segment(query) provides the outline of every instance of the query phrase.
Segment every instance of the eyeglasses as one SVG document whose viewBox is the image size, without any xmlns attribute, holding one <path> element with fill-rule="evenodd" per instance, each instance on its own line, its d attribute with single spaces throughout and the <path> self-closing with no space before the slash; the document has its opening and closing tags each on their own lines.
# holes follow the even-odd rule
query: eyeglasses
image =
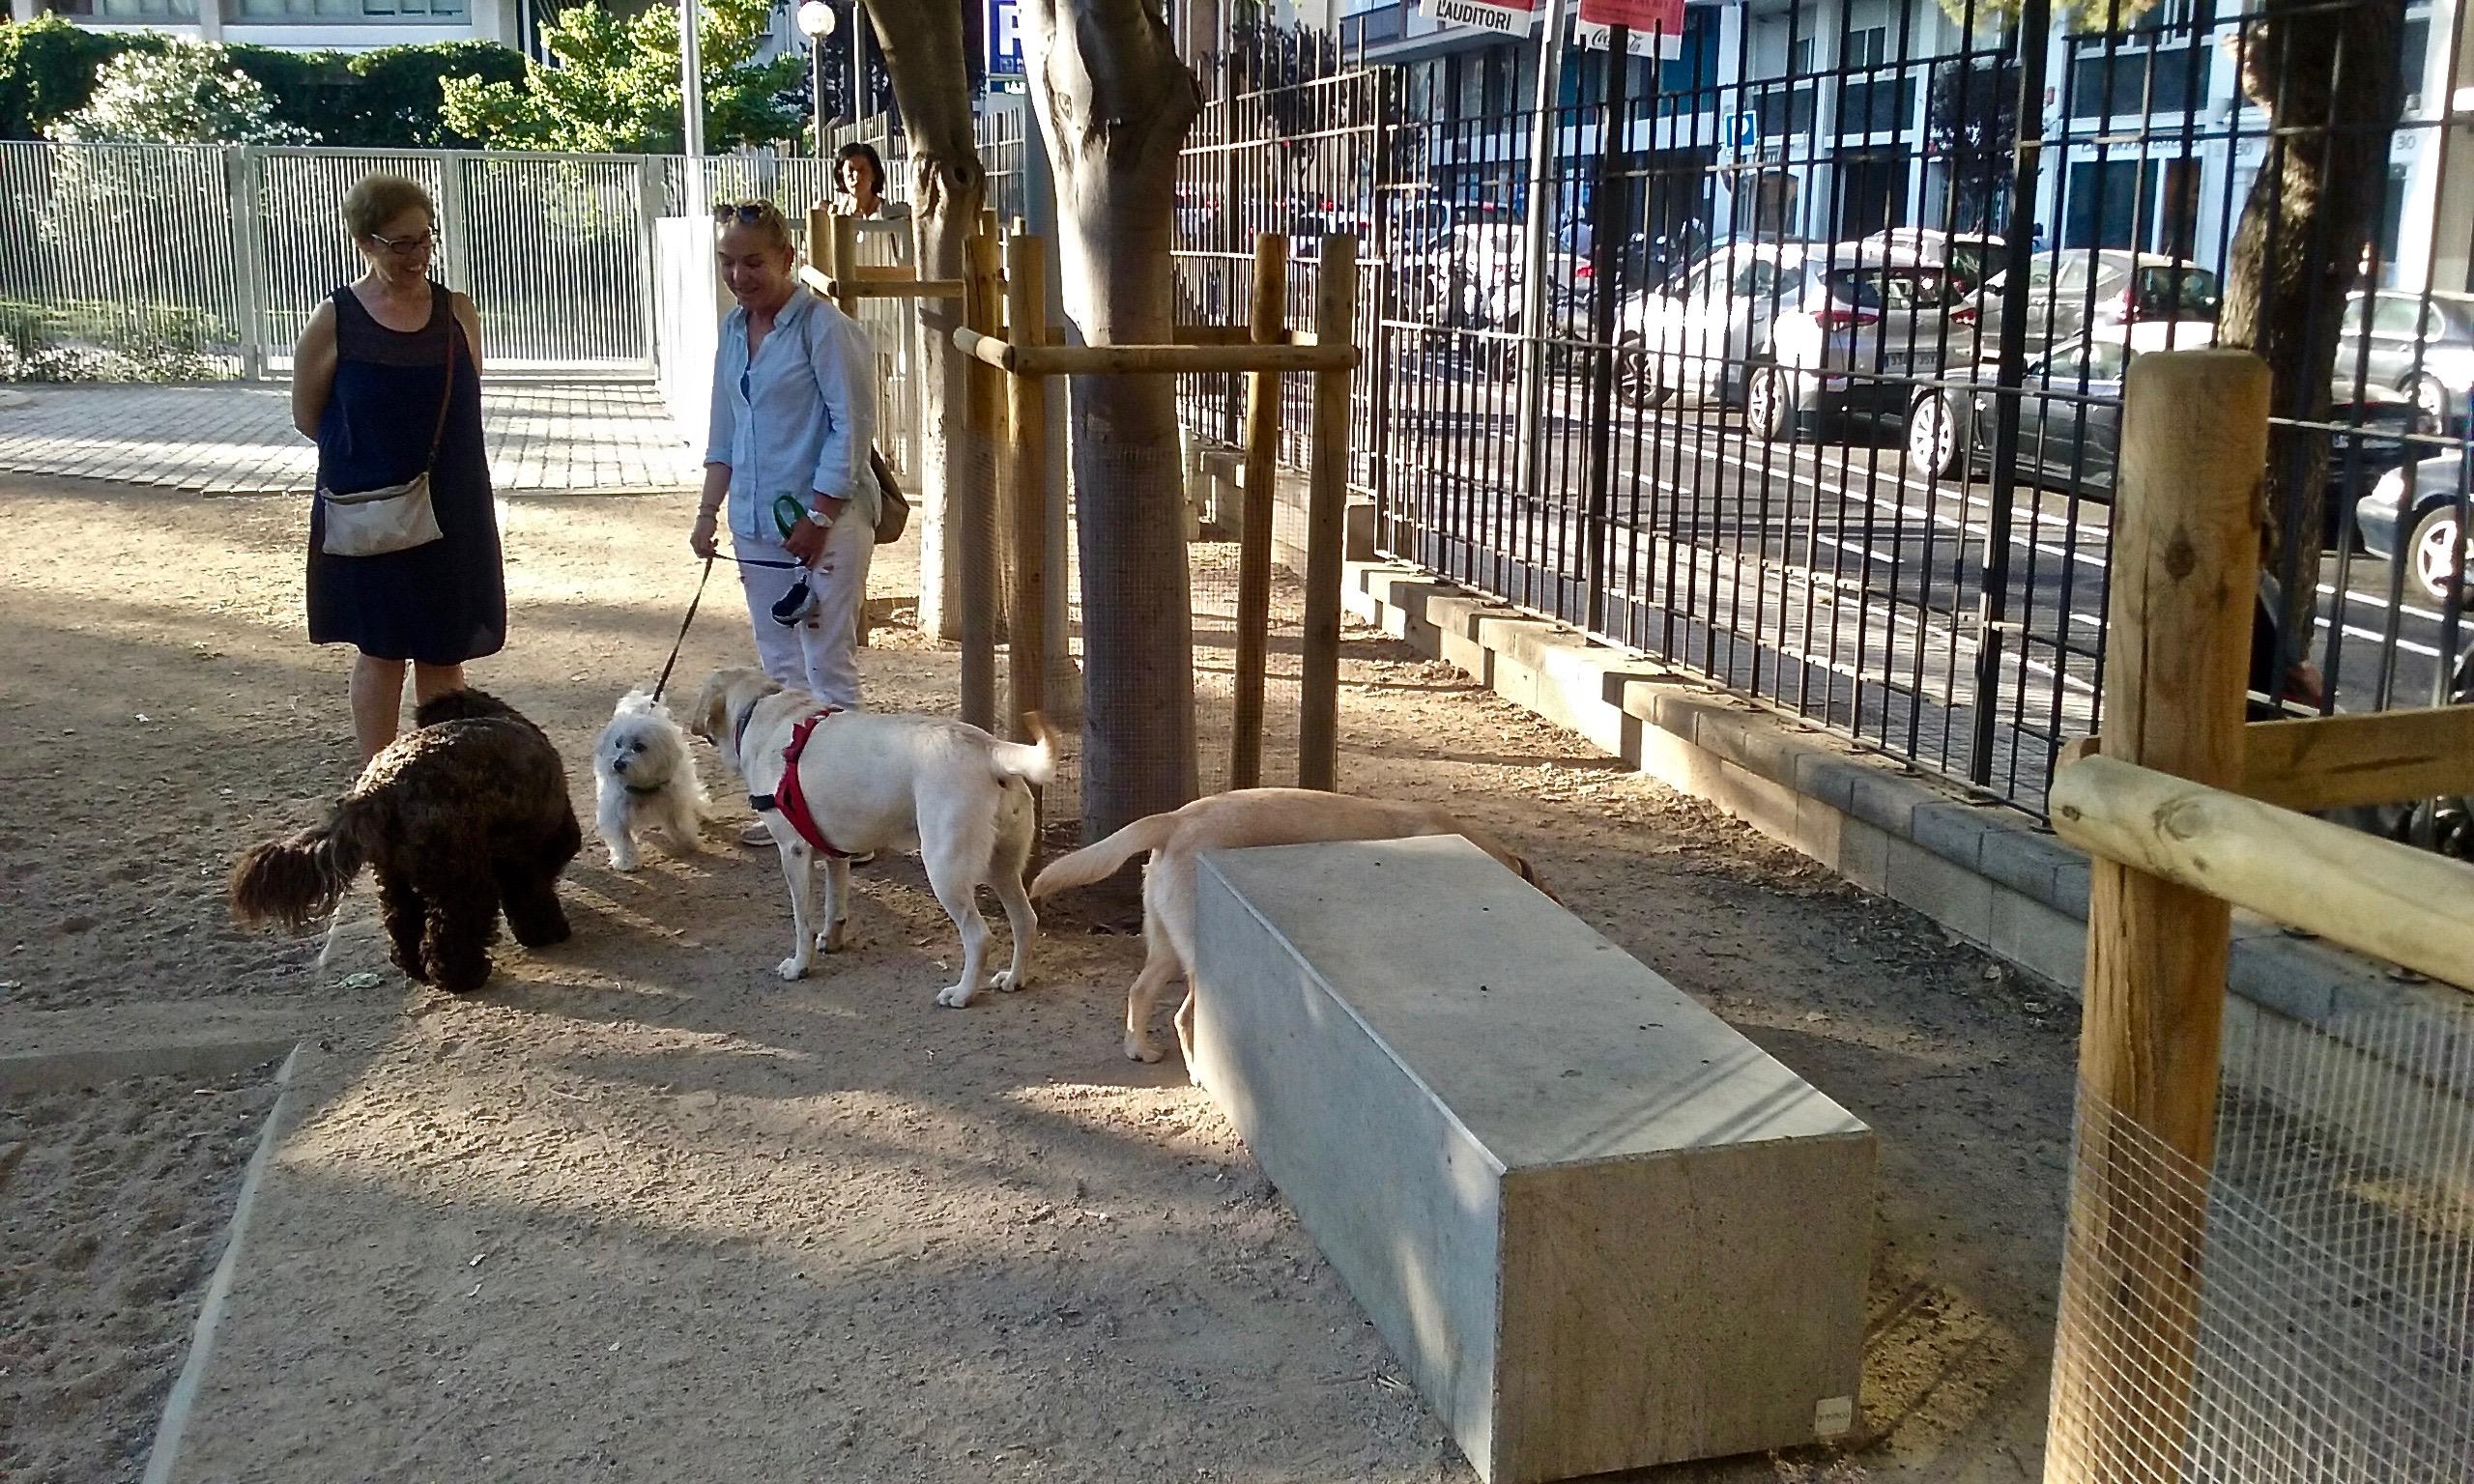
<svg viewBox="0 0 2474 1484">
<path fill-rule="evenodd" d="M 391 239 L 373 233 L 367 235 L 369 240 L 394 255 L 408 257 L 429 250 L 435 243 L 435 233 L 426 231 L 417 235 L 398 239 Z"/>
<path fill-rule="evenodd" d="M 726 222 L 734 220 L 742 224 L 753 224 L 779 215 L 778 208 L 768 199 L 757 199 L 739 203 L 725 203 L 716 205 L 712 214 L 717 221 Z"/>
</svg>

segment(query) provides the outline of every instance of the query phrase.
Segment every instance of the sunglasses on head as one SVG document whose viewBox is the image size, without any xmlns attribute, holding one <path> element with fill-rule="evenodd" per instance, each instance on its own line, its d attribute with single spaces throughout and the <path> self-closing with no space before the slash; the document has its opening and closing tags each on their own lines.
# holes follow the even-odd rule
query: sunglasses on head
<svg viewBox="0 0 2474 1484">
<path fill-rule="evenodd" d="M 778 214 L 777 209 L 769 200 L 758 199 L 734 204 L 726 203 L 715 206 L 713 214 L 717 221 L 735 221 L 742 224 L 754 224 Z"/>
</svg>

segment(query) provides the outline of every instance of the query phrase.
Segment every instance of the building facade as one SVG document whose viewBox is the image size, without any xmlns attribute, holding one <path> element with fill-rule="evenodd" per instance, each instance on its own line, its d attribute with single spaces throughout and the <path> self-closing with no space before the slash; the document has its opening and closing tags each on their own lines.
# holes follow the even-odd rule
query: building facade
<svg viewBox="0 0 2474 1484">
<path fill-rule="evenodd" d="M 519 46 L 530 30 L 530 0 L 11 0 L 13 19 L 27 20 L 52 14 L 84 27 L 151 29 L 203 41 L 304 49 L 365 50 L 387 45 L 461 41 L 485 41 Z"/>
<path fill-rule="evenodd" d="M 2001 233 L 2006 227 L 2020 100 L 2018 48 L 1998 23 L 1966 25 L 1930 0 L 1692 0 L 1682 53 L 1657 69 L 1658 106 L 1632 126 L 1625 163 L 1658 183 L 1659 200 L 1684 201 L 1710 235 L 1759 234 L 1830 242 L 1895 227 Z M 2237 11 L 2210 0 L 2161 0 L 2120 31 L 2055 34 L 2048 38 L 2036 125 L 2043 142 L 2031 214 L 2047 245 L 2142 249 L 2221 266 L 2252 186 L 2269 156 L 2268 119 L 2238 88 L 2238 52 L 2249 35 Z M 2381 279 L 2403 288 L 2466 289 L 2474 238 L 2474 35 L 2459 39 L 2454 0 L 2409 0 L 2401 49 L 2404 119 L 2394 140 L 2377 243 Z M 1455 153 L 1498 162 L 1491 197 L 1513 209 L 1527 160 L 1526 134 L 1536 106 L 1539 42 L 1440 22 L 1418 13 L 1414 0 L 1342 0 L 1341 40 L 1370 60 L 1406 67 L 1413 105 L 1463 131 Z M 1596 148 L 1582 104 L 1601 86 L 1603 54 L 1569 50 L 1561 69 L 1562 148 Z M 1652 80 L 1647 61 L 1634 62 L 1633 98 Z M 1699 190 L 1682 188 L 1686 171 L 1702 177 Z"/>
</svg>

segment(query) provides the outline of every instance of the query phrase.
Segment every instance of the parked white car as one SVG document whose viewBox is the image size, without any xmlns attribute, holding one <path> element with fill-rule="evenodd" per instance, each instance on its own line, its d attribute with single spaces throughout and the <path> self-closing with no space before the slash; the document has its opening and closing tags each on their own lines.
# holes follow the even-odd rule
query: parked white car
<svg viewBox="0 0 2474 1484">
<path fill-rule="evenodd" d="M 1708 252 L 1663 291 L 1634 296 L 1619 316 L 1625 394 L 1637 406 L 1676 396 L 1744 406 L 1751 429 L 1766 439 L 1779 439 L 1840 419 L 1901 415 L 1913 398 L 1911 379 L 1933 376 L 1955 346 L 1963 354 L 1971 339 L 1948 325 L 1948 312 L 1957 302 L 1942 270 L 1902 253 L 1868 252 L 1858 245 L 1736 241 Z"/>
</svg>

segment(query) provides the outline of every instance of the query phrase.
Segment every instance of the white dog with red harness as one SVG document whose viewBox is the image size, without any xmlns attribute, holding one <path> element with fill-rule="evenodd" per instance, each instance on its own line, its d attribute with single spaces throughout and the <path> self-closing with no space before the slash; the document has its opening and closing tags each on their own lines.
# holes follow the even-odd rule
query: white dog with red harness
<svg viewBox="0 0 2474 1484">
<path fill-rule="evenodd" d="M 966 1007 L 984 983 L 1005 991 L 1023 988 L 1038 924 L 1022 881 L 1035 841 L 1036 813 L 1030 788 L 1046 785 L 1053 774 L 1053 747 L 1046 725 L 1034 717 L 1037 744 L 1007 743 L 977 728 L 943 718 L 837 710 L 800 692 L 786 691 L 756 670 L 723 670 L 707 679 L 690 728 L 709 741 L 741 778 L 780 851 L 793 914 L 794 952 L 777 967 L 785 981 L 805 977 L 817 953 L 839 950 L 848 919 L 850 855 L 888 849 L 915 850 L 961 937 L 964 959 L 960 980 L 936 994 L 940 1006 Z M 983 980 L 989 933 L 975 898 L 982 884 L 994 889 L 1014 936 L 1010 967 Z M 819 914 L 813 868 L 820 854 L 827 864 L 827 900 Z"/>
</svg>

